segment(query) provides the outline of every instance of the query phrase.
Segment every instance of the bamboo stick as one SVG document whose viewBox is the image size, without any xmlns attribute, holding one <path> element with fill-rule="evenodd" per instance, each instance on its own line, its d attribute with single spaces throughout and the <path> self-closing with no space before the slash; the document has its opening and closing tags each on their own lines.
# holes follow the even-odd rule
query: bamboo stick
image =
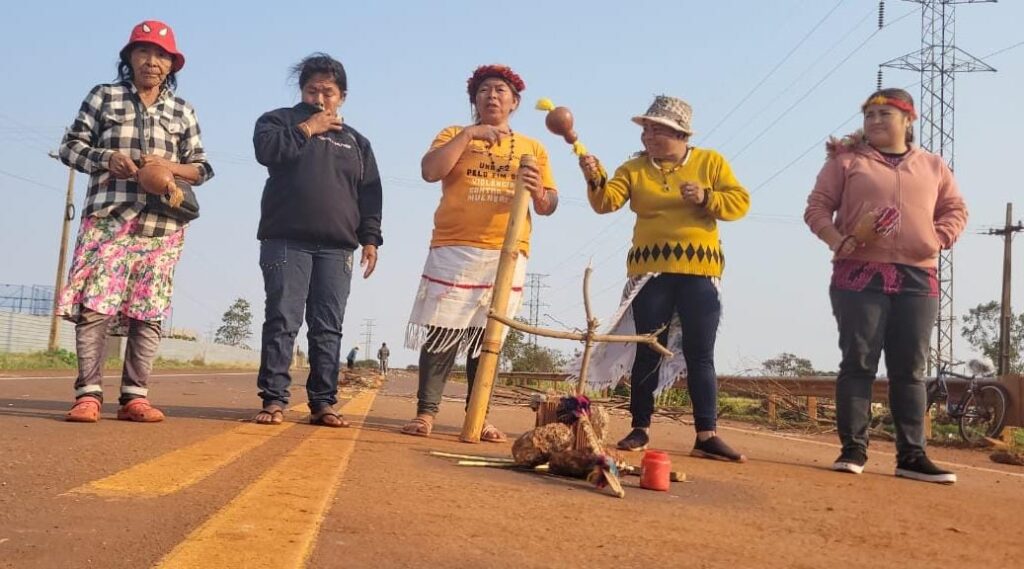
<svg viewBox="0 0 1024 569">
<path fill-rule="evenodd" d="M 429 454 L 433 456 L 448 458 L 452 458 L 468 460 L 477 460 L 498 463 L 514 463 L 514 459 L 506 457 L 486 456 L 450 453 L 438 451 L 430 451 Z"/>
<path fill-rule="evenodd" d="M 505 324 L 498 320 L 489 318 L 485 329 L 477 371 L 460 439 L 465 442 L 478 443 L 480 439 L 496 374 Z M 514 187 L 514 194 L 492 294 L 490 309 L 491 313 L 504 315 L 507 310 L 518 254 L 518 242 L 527 218 L 529 202 L 529 192 L 525 186 L 522 176 L 517 176 Z M 536 157 L 525 153 L 520 159 L 520 170 L 524 167 L 536 167 Z"/>
<path fill-rule="evenodd" d="M 491 467 L 498 468 L 522 468 L 522 467 L 513 463 L 504 463 L 485 461 L 460 460 L 455 463 L 459 466 Z"/>
</svg>

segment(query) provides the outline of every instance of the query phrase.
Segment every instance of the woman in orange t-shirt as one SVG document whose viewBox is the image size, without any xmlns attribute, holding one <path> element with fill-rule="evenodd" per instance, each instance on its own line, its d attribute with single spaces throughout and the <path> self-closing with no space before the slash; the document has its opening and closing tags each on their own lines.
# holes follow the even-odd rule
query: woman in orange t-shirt
<svg viewBox="0 0 1024 569">
<path fill-rule="evenodd" d="M 468 95 L 473 108 L 473 125 L 447 127 L 440 132 L 421 161 L 422 177 L 428 182 L 442 181 L 442 196 L 434 217 L 434 227 L 429 251 L 406 334 L 406 347 L 420 350 L 417 416 L 402 428 L 402 433 L 419 436 L 430 435 L 446 381 L 459 354 L 467 355 L 468 401 L 473 385 L 488 308 L 510 211 L 516 177 L 521 176 L 532 197 L 534 211 L 540 216 L 554 213 L 558 199 L 545 148 L 537 141 L 511 129 L 508 119 L 519 106 L 525 83 L 511 68 L 501 65 L 479 66 L 468 81 Z M 529 218 L 518 245 L 519 250 L 507 315 L 514 316 L 521 302 L 529 247 L 530 225 Z M 495 442 L 506 441 L 505 434 L 489 423 L 485 423 L 480 440 Z M 530 154 L 537 158 L 537 168 L 519 167 L 521 154 Z"/>
</svg>

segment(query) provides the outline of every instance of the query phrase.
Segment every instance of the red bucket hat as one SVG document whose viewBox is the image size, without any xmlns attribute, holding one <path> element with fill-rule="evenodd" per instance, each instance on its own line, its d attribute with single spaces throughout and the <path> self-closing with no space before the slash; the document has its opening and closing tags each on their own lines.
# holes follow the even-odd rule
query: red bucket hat
<svg viewBox="0 0 1024 569">
<path fill-rule="evenodd" d="M 134 43 L 149 43 L 159 46 L 169 53 L 173 57 L 172 72 L 176 72 L 183 68 L 185 61 L 184 55 L 177 50 L 174 34 L 171 27 L 162 22 L 155 20 L 147 20 L 138 24 L 133 28 L 128 41 L 120 53 L 122 59 L 127 61 L 130 49 Z"/>
</svg>

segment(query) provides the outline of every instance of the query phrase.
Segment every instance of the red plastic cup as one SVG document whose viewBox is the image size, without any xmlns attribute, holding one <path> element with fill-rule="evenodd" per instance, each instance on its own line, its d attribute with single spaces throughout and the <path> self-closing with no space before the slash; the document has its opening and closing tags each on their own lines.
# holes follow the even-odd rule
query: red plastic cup
<svg viewBox="0 0 1024 569">
<path fill-rule="evenodd" d="M 658 491 L 668 491 L 670 486 L 671 460 L 666 452 L 650 450 L 644 453 L 641 463 L 640 486 L 646 489 Z"/>
</svg>

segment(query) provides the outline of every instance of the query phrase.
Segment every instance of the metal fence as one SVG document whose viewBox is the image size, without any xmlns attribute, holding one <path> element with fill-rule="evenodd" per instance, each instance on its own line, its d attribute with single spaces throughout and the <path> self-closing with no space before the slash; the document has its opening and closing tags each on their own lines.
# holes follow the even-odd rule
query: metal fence
<svg viewBox="0 0 1024 569">
<path fill-rule="evenodd" d="M 0 312 L 45 316 L 51 314 L 54 298 L 54 287 L 42 285 L 24 285 L 0 284 Z"/>
</svg>

